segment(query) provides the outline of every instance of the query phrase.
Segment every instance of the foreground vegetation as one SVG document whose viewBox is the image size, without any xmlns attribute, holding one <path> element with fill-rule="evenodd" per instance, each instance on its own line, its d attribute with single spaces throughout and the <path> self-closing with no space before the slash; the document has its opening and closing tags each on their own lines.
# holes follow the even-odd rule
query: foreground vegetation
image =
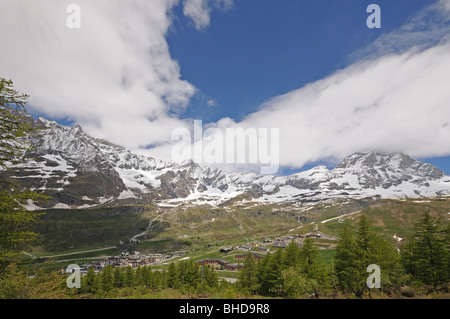
<svg viewBox="0 0 450 319">
<path fill-rule="evenodd" d="M 76 298 L 86 299 L 109 298 L 147 298 L 151 299 L 204 298 L 225 299 L 240 298 L 444 298 L 449 299 L 449 227 L 441 228 L 438 220 L 425 212 L 399 254 L 396 248 L 386 240 L 376 234 L 373 227 L 364 216 L 360 220 L 357 230 L 353 232 L 345 228 L 342 232 L 332 263 L 326 264 L 320 261 L 319 253 L 313 239 L 304 239 L 302 248 L 292 241 L 287 247 L 268 254 L 258 261 L 249 253 L 235 283 L 231 283 L 220 279 L 217 271 L 209 266 L 202 266 L 190 259 L 171 264 L 163 270 L 149 267 L 122 267 L 114 268 L 108 265 L 96 274 L 92 267 L 82 279 L 80 289 L 68 289 L 66 282 L 69 275 L 63 275 L 59 272 L 46 272 L 39 268 L 30 267 L 26 269 L 11 264 L 2 274 L 0 281 L 0 298 Z M 371 264 L 377 264 L 381 270 L 381 288 L 370 289 L 367 284 L 368 273 L 366 267 Z"/>
</svg>

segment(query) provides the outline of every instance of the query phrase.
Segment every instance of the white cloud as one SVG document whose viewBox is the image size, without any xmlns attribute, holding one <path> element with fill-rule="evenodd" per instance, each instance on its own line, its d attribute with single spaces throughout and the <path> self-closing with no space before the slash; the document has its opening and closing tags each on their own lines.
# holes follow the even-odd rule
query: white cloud
<svg viewBox="0 0 450 319">
<path fill-rule="evenodd" d="M 66 28 L 66 8 L 73 0 L 1 0 L 0 6 L 0 41 L 4 44 L 0 53 L 0 76 L 13 79 L 17 90 L 30 94 L 30 104 L 37 110 L 55 118 L 69 118 L 80 124 L 90 134 L 135 149 L 148 145 L 159 145 L 146 153 L 164 159 L 170 159 L 170 136 L 175 127 L 193 127 L 187 120 L 180 120 L 176 115 L 183 111 L 196 91 L 195 87 L 181 78 L 180 66 L 171 58 L 165 36 L 171 23 L 169 12 L 180 1 L 174 0 L 137 0 L 126 2 L 115 0 L 76 0 L 82 11 L 82 28 L 76 31 Z M 402 28 L 381 38 L 372 45 L 376 54 L 358 53 L 363 62 L 359 62 L 324 79 L 273 99 L 239 123 L 227 118 L 209 125 L 224 129 L 229 127 L 280 128 L 280 165 L 298 168 L 309 162 L 326 159 L 337 160 L 356 151 L 373 150 L 387 152 L 402 151 L 413 156 L 424 157 L 450 155 L 450 61 L 449 22 L 450 0 L 442 0 Z M 215 8 L 226 10 L 232 6 L 232 0 L 185 0 L 183 10 L 199 30 L 209 25 L 211 10 Z M 429 19 L 432 14 L 436 19 Z"/>
<path fill-rule="evenodd" d="M 183 11 L 184 15 L 192 19 L 197 29 L 202 29 L 210 24 L 210 9 L 207 3 L 207 0 L 185 0 L 184 8 Z"/>
<path fill-rule="evenodd" d="M 415 15 L 411 17 L 409 21 L 398 29 L 382 35 L 370 45 L 356 52 L 351 56 L 356 60 L 364 58 L 373 58 L 388 54 L 399 53 L 405 52 L 413 47 L 423 49 L 431 47 L 442 41 L 446 41 L 450 34 L 450 0 L 440 0 L 422 10 Z"/>
<path fill-rule="evenodd" d="M 372 61 L 355 64 L 328 77 L 282 96 L 277 97 L 263 105 L 262 109 L 237 124 L 246 127 L 280 127 L 280 165 L 298 168 L 309 162 L 326 159 L 338 160 L 354 152 L 369 150 L 384 152 L 404 152 L 413 156 L 426 157 L 450 155 L 450 128 L 448 124 L 450 120 L 450 92 L 447 87 L 450 82 L 450 42 L 421 51 L 409 51 L 403 54 L 384 56 Z"/>
<path fill-rule="evenodd" d="M 54 0 L 29 1 L 25 0 L 3 0 L 0 5 L 0 28 L 7 31 L 0 33 L 0 41 L 5 44 L 0 51 L 0 64 L 1 76 L 13 79 L 16 88 L 29 94 L 31 107 L 52 117 L 71 119 L 80 124 L 91 134 L 133 148 L 167 141 L 173 128 L 186 125 L 170 114 L 183 111 L 196 90 L 190 83 L 181 79 L 179 65 L 171 58 L 165 36 L 171 22 L 168 14 L 177 1 L 173 0 L 136 0 L 128 2 L 105 0 L 76 0 L 81 9 L 81 29 L 69 29 L 66 25 L 66 7 L 74 1 Z"/>
<path fill-rule="evenodd" d="M 73 120 L 93 136 L 104 138 L 132 149 L 169 142 L 172 129 L 187 126 L 186 122 L 178 119 L 178 115 L 184 111 L 191 98 L 197 91 L 193 85 L 182 79 L 178 63 L 171 58 L 168 45 L 165 37 L 171 22 L 171 9 L 180 4 L 180 0 L 134 0 L 130 1 L 108 0 L 41 0 L 37 1 L 21 0 L 1 0 L 0 8 L 0 41 L 5 44 L 0 51 L 0 76 L 13 79 L 16 88 L 30 95 L 30 107 L 49 117 Z M 232 0 L 195 1 L 187 0 L 182 3 L 186 12 L 198 26 L 204 27 L 209 24 L 209 13 L 215 8 L 226 10 L 232 6 Z M 81 9 L 81 29 L 69 29 L 65 23 L 70 14 L 66 12 L 68 5 L 75 2 Z"/>
<path fill-rule="evenodd" d="M 450 11 L 450 0 L 440 0 L 439 3 L 439 4 L 443 6 L 445 10 Z"/>
<path fill-rule="evenodd" d="M 206 102 L 207 106 L 212 107 L 218 106 L 217 105 L 217 104 L 214 100 L 210 99 Z"/>
<path fill-rule="evenodd" d="M 195 27 L 200 30 L 210 25 L 210 13 L 213 8 L 217 8 L 225 11 L 233 7 L 233 0 L 184 0 L 183 12 L 185 16 L 191 18 L 194 23 Z"/>
</svg>

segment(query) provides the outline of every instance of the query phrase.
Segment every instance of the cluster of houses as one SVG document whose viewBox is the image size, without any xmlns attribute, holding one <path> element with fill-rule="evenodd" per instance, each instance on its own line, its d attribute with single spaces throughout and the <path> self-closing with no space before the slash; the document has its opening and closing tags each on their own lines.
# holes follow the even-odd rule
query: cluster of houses
<svg viewBox="0 0 450 319">
<path fill-rule="evenodd" d="M 250 251 L 254 249 L 258 249 L 260 251 L 264 252 L 268 252 L 269 250 L 267 247 L 261 246 L 257 243 L 253 242 L 253 243 L 244 244 L 236 247 L 234 246 L 224 247 L 220 249 L 221 254 L 222 253 L 226 253 L 230 252 L 234 250 L 245 251 Z"/>
<path fill-rule="evenodd" d="M 132 256 L 127 253 L 123 253 L 119 256 L 108 257 L 100 260 L 95 261 L 91 263 L 81 265 L 81 272 L 87 272 L 92 266 L 95 272 L 99 271 L 107 266 L 118 267 L 127 267 L 129 266 L 133 268 L 148 266 L 162 261 L 170 258 L 183 256 L 187 252 L 183 251 L 181 251 L 168 254 L 156 254 L 142 255 L 138 252 L 135 252 Z"/>
<path fill-rule="evenodd" d="M 87 272 L 92 266 L 96 272 L 97 272 L 107 266 L 118 267 L 130 267 L 134 268 L 152 265 L 174 257 L 180 257 L 186 254 L 186 251 L 180 251 L 168 254 L 156 254 L 142 255 L 138 252 L 135 252 L 132 256 L 127 253 L 123 253 L 119 256 L 108 257 L 88 264 L 81 265 L 81 272 Z M 308 233 L 304 235 L 298 234 L 275 239 L 275 240 L 267 238 L 260 242 L 252 242 L 235 247 L 235 246 L 224 247 L 220 249 L 220 253 L 227 253 L 235 250 L 246 251 L 246 254 L 241 254 L 234 256 L 238 260 L 244 260 L 250 252 L 253 256 L 257 261 L 265 256 L 255 253 L 255 250 L 265 253 L 269 251 L 269 246 L 276 248 L 286 248 L 289 243 L 293 241 L 297 243 L 301 249 L 302 245 L 302 238 L 311 238 L 320 239 L 321 235 L 318 233 Z M 211 259 L 204 259 L 196 261 L 201 265 L 214 265 L 223 269 L 232 270 L 238 270 L 242 268 L 241 264 L 232 263 L 223 259 L 217 258 L 213 258 Z"/>
<path fill-rule="evenodd" d="M 253 258 L 256 260 L 262 259 L 265 256 L 257 254 L 253 252 L 249 253 L 252 254 Z M 237 255 L 234 257 L 238 260 L 243 260 L 247 258 L 248 254 L 239 254 L 241 255 Z"/>
<path fill-rule="evenodd" d="M 321 239 L 321 234 L 317 233 L 308 233 L 304 235 L 300 234 L 296 234 L 291 236 L 286 236 L 282 238 L 276 238 L 275 240 L 267 239 L 264 240 L 264 243 L 269 244 L 274 248 L 286 248 L 291 241 L 295 241 L 301 249 L 303 245 L 302 240 L 302 239 L 307 238 Z"/>
<path fill-rule="evenodd" d="M 302 239 L 307 238 L 321 239 L 321 233 L 308 233 L 306 234 L 298 234 L 286 236 L 279 238 L 273 239 L 267 238 L 260 242 L 252 242 L 235 247 L 236 246 L 225 247 L 220 249 L 220 252 L 225 253 L 232 252 L 230 251 L 237 250 L 246 251 L 257 250 L 263 252 L 268 252 L 269 250 L 268 246 L 275 248 L 286 248 L 291 241 L 296 242 L 301 249 L 302 245 Z"/>
<path fill-rule="evenodd" d="M 204 259 L 196 261 L 198 264 L 203 265 L 209 265 L 215 267 L 219 267 L 223 269 L 235 271 L 236 270 L 240 270 L 243 266 L 243 264 L 237 263 L 239 264 L 229 262 L 229 261 L 223 259 L 217 258 L 210 258 L 208 259 Z M 261 255 L 251 252 L 250 253 L 237 255 L 234 257 L 238 260 L 244 260 L 247 258 L 248 254 L 251 254 L 257 261 L 265 256 Z"/>
<path fill-rule="evenodd" d="M 210 258 L 208 259 L 204 259 L 196 261 L 198 264 L 203 265 L 209 265 L 215 267 L 222 267 L 223 269 L 230 270 L 234 271 L 239 270 L 243 267 L 243 265 L 234 263 L 230 263 L 229 261 L 223 259 L 215 258 Z"/>
</svg>

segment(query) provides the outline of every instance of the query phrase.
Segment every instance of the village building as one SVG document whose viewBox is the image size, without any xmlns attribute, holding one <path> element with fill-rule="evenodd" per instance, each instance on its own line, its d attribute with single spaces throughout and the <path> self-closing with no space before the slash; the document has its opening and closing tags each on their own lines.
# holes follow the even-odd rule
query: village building
<svg viewBox="0 0 450 319">
<path fill-rule="evenodd" d="M 188 252 L 186 251 L 179 251 L 175 252 L 171 255 L 174 257 L 179 257 L 183 256 Z"/>
<path fill-rule="evenodd" d="M 249 245 L 240 245 L 238 248 L 240 250 L 249 251 L 253 248 Z"/>
<path fill-rule="evenodd" d="M 239 255 L 236 255 L 235 258 L 239 260 L 245 260 L 249 254 L 243 254 Z M 257 260 L 261 259 L 265 256 L 257 254 L 252 252 L 253 253 L 249 253 Z"/>
<path fill-rule="evenodd" d="M 220 249 L 221 254 L 222 253 L 226 253 L 230 252 L 234 250 L 234 249 L 233 245 L 232 247 L 225 247 Z"/>
<path fill-rule="evenodd" d="M 276 240 L 278 241 L 273 242 L 272 247 L 277 248 L 286 248 L 287 246 L 286 242 L 285 242 L 281 240 L 280 241 Z"/>
<path fill-rule="evenodd" d="M 204 259 L 196 261 L 198 264 L 203 265 L 217 265 L 225 269 L 234 271 L 238 270 L 242 268 L 242 265 L 231 263 L 223 259 L 213 258 L 209 258 L 211 259 Z"/>
</svg>

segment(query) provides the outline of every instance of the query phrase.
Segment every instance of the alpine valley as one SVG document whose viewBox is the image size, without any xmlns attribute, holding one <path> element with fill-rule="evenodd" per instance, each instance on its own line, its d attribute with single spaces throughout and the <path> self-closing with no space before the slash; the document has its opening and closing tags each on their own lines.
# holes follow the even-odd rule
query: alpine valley
<svg viewBox="0 0 450 319">
<path fill-rule="evenodd" d="M 423 163 L 401 153 L 383 154 L 364 152 L 350 155 L 332 170 L 322 165 L 290 176 L 278 176 L 251 174 L 227 174 L 220 170 L 202 166 L 192 162 L 175 163 L 135 154 L 123 147 L 90 136 L 79 126 L 69 127 L 41 118 L 36 119 L 22 111 L 21 116 L 34 127 L 41 128 L 40 133 L 27 137 L 32 147 L 22 162 L 0 172 L 0 177 L 18 185 L 48 196 L 48 201 L 27 203 L 28 210 L 42 210 L 46 212 L 37 230 L 43 235 L 42 251 L 61 251 L 78 248 L 114 246 L 134 240 L 168 240 L 168 246 L 156 248 L 149 244 L 147 248 L 156 251 L 172 248 L 177 249 L 184 247 L 187 240 L 213 242 L 236 239 L 247 241 L 272 235 L 276 236 L 309 225 L 311 230 L 318 230 L 312 224 L 343 216 L 376 206 L 398 203 L 425 203 L 434 200 L 446 201 L 450 191 L 450 177 L 431 164 Z"/>
</svg>

